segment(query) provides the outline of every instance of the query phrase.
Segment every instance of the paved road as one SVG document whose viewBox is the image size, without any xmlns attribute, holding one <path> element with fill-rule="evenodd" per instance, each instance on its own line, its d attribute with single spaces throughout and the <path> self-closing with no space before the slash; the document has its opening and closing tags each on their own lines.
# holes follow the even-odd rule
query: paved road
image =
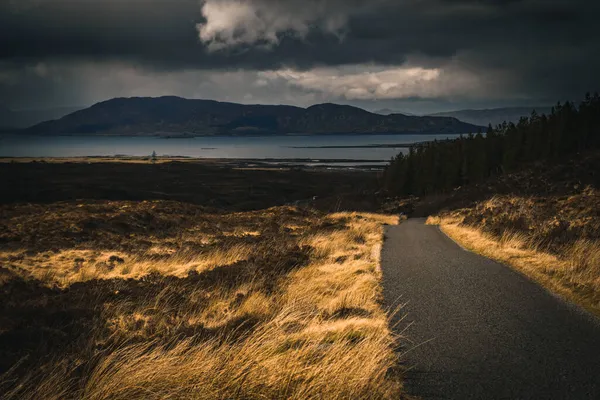
<svg viewBox="0 0 600 400">
<path fill-rule="evenodd" d="M 382 257 L 384 295 L 388 307 L 407 303 L 396 319 L 398 332 L 404 331 L 411 341 L 404 355 L 408 369 L 406 384 L 408 393 L 430 399 L 600 399 L 600 326 L 598 320 L 557 298 L 510 268 L 462 249 L 433 226 L 426 226 L 422 219 L 411 219 L 398 226 L 388 227 Z"/>
</svg>

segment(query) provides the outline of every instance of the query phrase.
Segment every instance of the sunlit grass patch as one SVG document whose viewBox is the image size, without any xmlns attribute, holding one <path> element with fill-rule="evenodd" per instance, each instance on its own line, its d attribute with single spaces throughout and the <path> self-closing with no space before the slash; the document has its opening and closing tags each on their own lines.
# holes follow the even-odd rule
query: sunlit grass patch
<svg viewBox="0 0 600 400">
<path fill-rule="evenodd" d="M 383 225 L 398 223 L 397 217 L 363 213 L 326 214 L 287 206 L 254 212 L 212 215 L 195 208 L 176 204 L 161 210 L 171 217 L 173 213 L 187 215 L 179 229 L 160 214 L 150 218 L 144 215 L 146 204 L 113 202 L 100 207 L 117 208 L 120 216 L 117 224 L 93 224 L 107 230 L 88 235 L 80 219 L 89 219 L 88 213 L 70 215 L 71 205 L 62 205 L 69 226 L 80 227 L 87 241 L 71 241 L 71 230 L 54 219 L 43 226 L 57 234 L 50 244 L 27 249 L 23 240 L 3 249 L 2 257 L 10 274 L 3 281 L 15 309 L 13 325 L 46 332 L 45 336 L 30 336 L 18 344 L 17 355 L 29 351 L 31 355 L 0 380 L 6 399 L 116 399 L 267 399 L 394 399 L 403 395 L 396 354 L 397 339 L 389 329 L 388 316 L 381 306 L 379 255 L 383 238 Z M 41 233 L 19 216 L 23 224 L 19 231 L 25 238 Z M 134 230 L 134 234 L 116 240 L 113 230 Z M 67 325 L 46 316 L 54 313 L 69 316 Z M 161 233 L 154 228 L 157 223 L 169 228 Z M 157 213 L 162 204 L 150 204 Z M 37 267 L 42 259 L 45 269 Z"/>
<path fill-rule="evenodd" d="M 469 223 L 469 219 L 463 215 L 464 210 L 449 214 L 429 218 L 427 223 L 438 225 L 450 237 L 468 249 L 511 266 L 537 281 L 549 289 L 582 306 L 600 316 L 600 240 L 577 238 L 576 234 L 569 240 L 562 239 L 559 246 L 553 240 L 553 235 L 557 234 L 551 229 L 546 230 L 547 234 L 523 228 L 523 219 L 514 209 L 504 208 L 502 212 L 510 215 L 503 217 L 502 230 L 496 226 L 486 230 L 485 220 L 481 223 Z M 532 201 L 519 202 L 518 198 L 512 198 L 512 204 L 521 204 L 520 212 L 527 212 L 527 207 L 536 207 Z M 484 207 L 490 209 L 491 205 L 498 208 L 498 198 L 485 203 Z M 560 226 L 561 224 L 548 223 L 552 226 Z M 478 212 L 470 209 L 469 213 Z"/>
</svg>

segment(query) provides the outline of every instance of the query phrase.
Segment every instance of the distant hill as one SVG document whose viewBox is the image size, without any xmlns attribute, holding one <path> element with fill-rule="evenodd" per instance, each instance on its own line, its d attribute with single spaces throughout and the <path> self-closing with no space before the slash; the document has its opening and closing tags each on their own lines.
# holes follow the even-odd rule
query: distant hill
<svg viewBox="0 0 600 400">
<path fill-rule="evenodd" d="M 166 134 L 207 136 L 214 135 L 265 135 L 288 134 L 339 134 L 410 133 L 417 134 L 440 133 L 465 133 L 477 131 L 478 127 L 450 117 L 415 117 L 398 114 L 384 116 L 372 113 L 352 106 L 331 104 L 320 104 L 305 108 L 282 105 L 246 105 L 208 100 L 192 100 L 176 97 L 160 97 L 158 98 L 117 98 L 96 104 L 86 109 L 80 110 L 54 121 L 45 122 L 24 130 L 25 134 L 64 135 L 74 134 L 133 135 L 155 135 Z"/>
<path fill-rule="evenodd" d="M 438 116 L 453 117 L 465 122 L 482 126 L 488 126 L 490 123 L 495 126 L 505 121 L 510 122 L 517 123 L 521 117 L 529 117 L 534 108 L 538 114 L 546 114 L 550 112 L 551 107 L 543 106 L 539 107 L 516 107 L 474 110 L 463 110 L 430 114 L 432 116 Z"/>
<path fill-rule="evenodd" d="M 373 111 L 375 114 L 386 115 L 397 114 L 401 114 L 411 116 L 415 116 L 416 114 L 409 113 L 409 112 L 393 110 L 388 108 L 383 108 L 385 109 L 381 109 Z"/>
<path fill-rule="evenodd" d="M 57 119 L 74 112 L 83 108 L 84 107 L 59 107 L 43 109 L 13 110 L 0 106 L 0 130 L 7 131 L 13 129 L 20 129 L 30 127 L 44 121 Z"/>
</svg>

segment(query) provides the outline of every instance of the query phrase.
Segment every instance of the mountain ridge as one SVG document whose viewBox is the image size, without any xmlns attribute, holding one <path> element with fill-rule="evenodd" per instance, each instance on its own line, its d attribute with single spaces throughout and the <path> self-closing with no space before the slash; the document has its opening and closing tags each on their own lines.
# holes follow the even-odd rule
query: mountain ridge
<svg viewBox="0 0 600 400">
<path fill-rule="evenodd" d="M 56 120 L 48 121 L 23 130 L 24 134 L 63 135 L 75 134 L 94 135 L 173 135 L 204 136 L 322 134 L 390 134 L 467 133 L 476 131 L 481 127 L 459 121 L 452 117 L 416 117 L 397 114 L 386 116 L 375 114 L 357 107 L 330 103 L 316 104 L 306 108 L 287 105 L 251 105 L 200 99 L 189 99 L 173 96 L 145 97 L 116 98 L 97 103 L 88 108 L 80 110 Z"/>
<path fill-rule="evenodd" d="M 495 126 L 504 122 L 510 122 L 517 123 L 521 117 L 529 117 L 534 109 L 539 114 L 547 114 L 551 111 L 551 106 L 535 106 L 531 107 L 505 107 L 497 108 L 475 109 L 468 109 L 428 114 L 430 116 L 434 116 L 453 117 L 465 122 L 481 126 L 486 126 L 489 124 Z"/>
</svg>

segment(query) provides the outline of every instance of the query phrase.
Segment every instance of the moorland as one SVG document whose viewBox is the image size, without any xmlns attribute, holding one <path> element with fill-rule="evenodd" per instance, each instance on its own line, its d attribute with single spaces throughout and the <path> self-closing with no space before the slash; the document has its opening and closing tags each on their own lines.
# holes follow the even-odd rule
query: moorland
<svg viewBox="0 0 600 400">
<path fill-rule="evenodd" d="M 404 339 L 395 335 L 389 324 L 391 312 L 382 303 L 379 258 L 385 224 L 397 224 L 403 215 L 425 217 L 467 248 L 514 267 L 552 291 L 600 316 L 600 217 L 598 136 L 600 96 L 588 96 L 578 107 L 570 103 L 554 108 L 551 113 L 489 128 L 487 134 L 414 145 L 406 155 L 398 155 L 383 172 L 292 168 L 262 168 L 193 160 L 9 160 L 0 163 L 1 204 L 0 268 L 0 388 L 6 399 L 211 398 L 290 398 L 294 399 L 395 398 L 403 396 L 401 359 Z"/>
<path fill-rule="evenodd" d="M 396 351 L 400 342 L 391 330 L 381 300 L 379 257 L 384 225 L 398 223 L 398 217 L 373 213 L 378 207 L 376 174 L 361 172 L 232 169 L 193 163 L 28 163 L 0 163 L 2 184 L 12 190 L 3 191 L 0 224 L 0 390 L 4 399 L 180 399 L 279 398 L 294 399 L 397 398 L 402 395 L 401 371 Z"/>
</svg>

